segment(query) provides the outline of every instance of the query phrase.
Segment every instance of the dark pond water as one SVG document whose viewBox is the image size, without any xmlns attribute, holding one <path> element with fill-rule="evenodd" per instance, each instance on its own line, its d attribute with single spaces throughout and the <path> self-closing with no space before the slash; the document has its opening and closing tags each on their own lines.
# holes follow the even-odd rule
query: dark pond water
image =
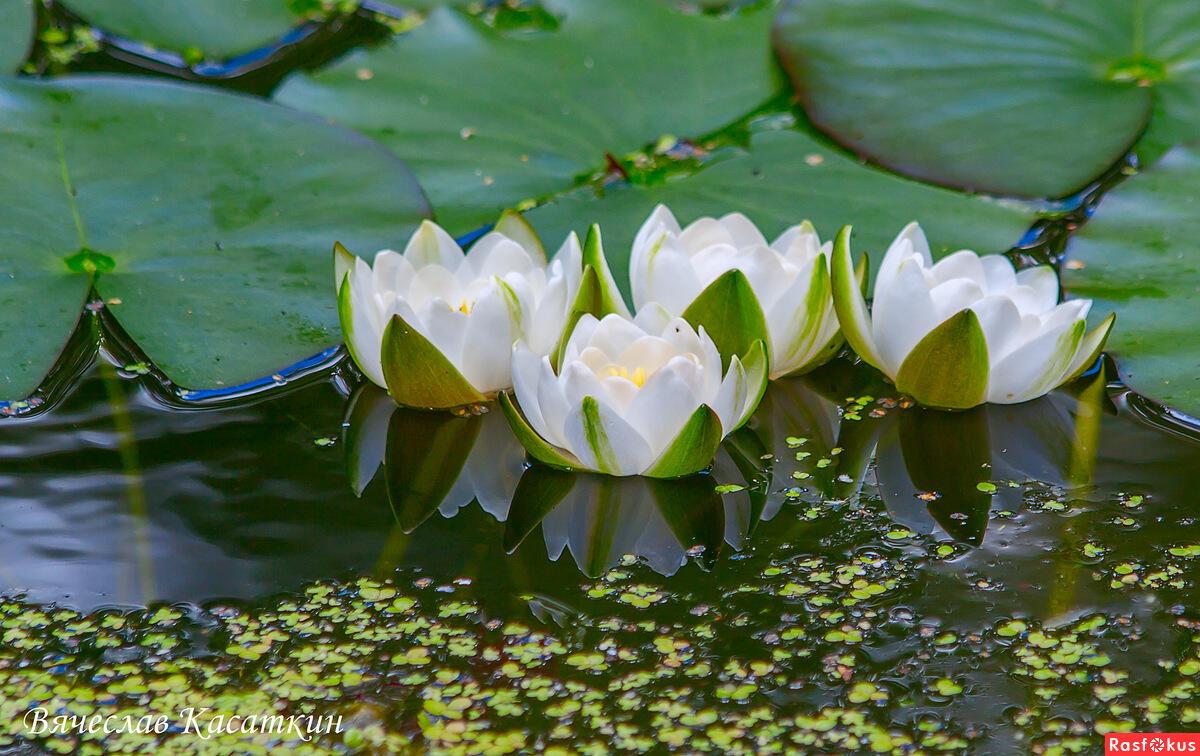
<svg viewBox="0 0 1200 756">
<path fill-rule="evenodd" d="M 1200 650 L 1198 598 L 1200 444 L 1148 424 L 1100 374 L 1034 403 L 948 415 L 906 407 L 871 373 L 840 360 L 809 378 L 776 382 L 750 426 L 729 439 L 712 474 L 666 483 L 573 476 L 527 466 L 499 413 L 464 418 L 400 410 L 344 367 L 231 408 L 185 411 L 164 406 L 149 379 L 100 359 L 53 410 L 0 426 L 0 608 L 6 649 L 0 660 L 0 698 L 16 713 L 36 702 L 141 709 L 158 699 L 143 687 L 121 688 L 116 680 L 173 681 L 167 701 L 223 705 L 244 713 L 262 706 L 343 714 L 355 728 L 319 745 L 400 748 L 411 742 L 447 748 L 589 742 L 655 749 L 668 745 L 752 750 L 769 741 L 801 749 L 907 745 L 991 751 L 1096 744 L 1095 728 L 1186 728 L 1200 718 L 1192 688 Z M 120 629 L 103 630 L 105 618 L 120 617 Z"/>
</svg>

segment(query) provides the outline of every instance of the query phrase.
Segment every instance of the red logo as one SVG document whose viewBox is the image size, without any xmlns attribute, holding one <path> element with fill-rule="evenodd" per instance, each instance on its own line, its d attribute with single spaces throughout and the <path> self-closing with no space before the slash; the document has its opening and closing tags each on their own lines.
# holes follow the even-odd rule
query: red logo
<svg viewBox="0 0 1200 756">
<path fill-rule="evenodd" d="M 1168 756 L 1172 754 L 1194 754 L 1200 756 L 1200 733 L 1115 733 L 1104 735 L 1105 755 L 1110 756 L 1117 754 L 1144 754 Z"/>
</svg>

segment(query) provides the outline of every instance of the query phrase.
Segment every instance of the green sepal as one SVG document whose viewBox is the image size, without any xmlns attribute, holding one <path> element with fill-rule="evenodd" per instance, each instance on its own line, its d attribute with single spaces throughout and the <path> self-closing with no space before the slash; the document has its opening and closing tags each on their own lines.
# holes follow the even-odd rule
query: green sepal
<svg viewBox="0 0 1200 756">
<path fill-rule="evenodd" d="M 688 420 L 673 441 L 648 470 L 643 474 L 647 477 L 656 478 L 678 478 L 698 472 L 710 466 L 724 435 L 720 420 L 715 411 L 706 405 L 701 405 Z"/>
<path fill-rule="evenodd" d="M 1102 351 L 1116 319 L 1116 312 L 1109 314 L 1102 323 L 1086 335 L 1078 349 L 1078 354 L 1083 356 L 1080 362 L 1077 357 L 1076 366 L 1059 385 L 1064 385 L 1073 381 L 1089 369 L 1099 357 Z"/>
<path fill-rule="evenodd" d="M 488 402 L 488 398 L 475 389 L 452 363 L 429 341 L 399 315 L 395 314 L 383 332 L 382 369 L 389 392 L 395 401 L 402 406 L 423 409 L 446 409 Z"/>
<path fill-rule="evenodd" d="M 605 313 L 616 313 L 628 317 L 630 312 L 616 284 L 604 254 L 600 228 L 598 224 L 593 224 L 588 231 L 582 250 L 582 262 L 585 268 L 589 266 L 594 268 L 598 277 L 602 299 Z"/>
<path fill-rule="evenodd" d="M 514 434 L 529 456 L 538 462 L 557 469 L 572 471 L 585 471 L 586 469 L 573 455 L 547 442 L 533 429 L 517 407 L 508 393 L 500 393 L 499 404 Z"/>
<path fill-rule="evenodd" d="M 586 264 L 575 299 L 569 311 L 555 351 L 553 363 L 557 373 L 560 369 L 566 345 L 580 318 L 585 314 L 590 314 L 599 319 L 609 312 L 605 308 L 600 280 L 595 268 Z"/>
<path fill-rule="evenodd" d="M 333 248 L 334 279 L 335 287 L 339 289 L 346 276 L 355 269 L 357 257 L 339 242 L 335 242 Z"/>
<path fill-rule="evenodd" d="M 703 327 L 721 354 L 723 367 L 728 368 L 732 356 L 745 357 L 756 342 L 769 343 L 766 320 L 759 302 L 745 274 L 737 269 L 731 269 L 709 284 L 683 312 L 682 317 L 695 328 Z"/>
<path fill-rule="evenodd" d="M 927 334 L 906 357 L 898 372 L 895 382 L 897 389 L 925 406 L 940 409 L 969 409 L 986 401 L 989 375 L 989 362 L 986 339 L 974 310 L 964 309 L 942 323 Z"/>
<path fill-rule="evenodd" d="M 345 346 L 352 360 L 361 367 L 363 363 L 356 351 L 354 344 L 354 337 L 351 284 L 349 278 L 351 274 L 345 273 L 342 278 L 338 291 L 338 316 Z"/>
<path fill-rule="evenodd" d="M 835 239 L 831 264 L 832 295 L 841 331 L 850 347 L 868 364 L 881 370 L 882 362 L 878 355 L 871 332 L 871 322 L 865 298 L 867 257 L 865 253 L 858 266 L 865 271 L 861 276 L 853 265 L 849 241 L 853 227 L 848 225 L 842 227 Z"/>
<path fill-rule="evenodd" d="M 548 256 L 539 235 L 519 211 L 512 210 L 505 210 L 500 216 L 493 230 L 515 241 L 528 251 L 532 252 L 539 258 L 535 261 L 544 267 L 548 262 Z"/>
<path fill-rule="evenodd" d="M 749 384 L 748 397 L 752 397 L 735 426 L 731 431 L 741 427 L 747 423 L 758 408 L 766 391 L 768 384 L 768 361 L 765 343 L 761 339 L 752 345 L 744 358 L 739 358 L 747 380 Z"/>
</svg>

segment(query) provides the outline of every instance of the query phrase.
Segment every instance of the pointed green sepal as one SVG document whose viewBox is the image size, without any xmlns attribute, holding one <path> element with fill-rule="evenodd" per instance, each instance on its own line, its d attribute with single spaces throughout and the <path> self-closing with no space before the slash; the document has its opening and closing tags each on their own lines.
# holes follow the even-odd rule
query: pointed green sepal
<svg viewBox="0 0 1200 756">
<path fill-rule="evenodd" d="M 340 290 L 341 285 L 345 278 L 355 267 L 357 257 L 350 252 L 339 242 L 335 242 L 333 248 L 334 279 L 335 287 Z"/>
<path fill-rule="evenodd" d="M 589 230 L 584 243 L 582 253 L 582 260 L 584 267 L 590 266 L 594 268 L 598 277 L 605 313 L 616 313 L 627 317 L 631 314 L 628 309 L 612 274 L 604 254 L 600 228 L 598 224 L 593 224 Z"/>
<path fill-rule="evenodd" d="M 566 345 L 580 318 L 585 314 L 590 314 L 599 319 L 605 317 L 606 311 L 599 277 L 594 267 L 587 265 L 584 269 L 576 296 L 567 317 L 555 351 L 553 363 L 557 373 L 560 369 Z"/>
<path fill-rule="evenodd" d="M 760 340 L 753 344 L 744 358 L 738 358 L 744 371 L 748 389 L 747 393 L 748 399 L 746 406 L 734 429 L 742 427 L 751 417 L 760 405 L 768 384 L 768 360 L 764 342 Z"/>
<path fill-rule="evenodd" d="M 486 403 L 488 399 L 474 388 L 461 373 L 432 343 L 396 313 L 384 330 L 382 352 L 382 368 L 389 393 L 399 405 L 421 409 L 447 409 L 468 405 Z"/>
<path fill-rule="evenodd" d="M 880 370 L 882 362 L 878 355 L 871 332 L 871 322 L 864 293 L 866 276 L 859 276 L 853 264 L 849 243 L 852 227 L 847 225 L 842 227 L 835 239 L 831 267 L 832 296 L 841 331 L 850 347 L 866 362 Z M 865 270 L 867 258 L 865 253 L 859 267 Z"/>
<path fill-rule="evenodd" d="M 403 532 L 412 533 L 439 508 L 462 475 L 483 425 L 483 418 L 476 415 L 461 417 L 445 413 L 431 413 L 401 408 L 395 411 L 389 422 L 385 460 L 383 464 L 388 500 L 398 524 Z"/>
<path fill-rule="evenodd" d="M 927 334 L 906 357 L 898 372 L 895 382 L 897 389 L 928 407 L 943 409 L 969 409 L 987 401 L 989 362 L 986 339 L 974 310 L 965 309 L 946 320 Z"/>
<path fill-rule="evenodd" d="M 716 345 L 721 355 L 723 366 L 727 368 L 733 356 L 745 357 L 755 342 L 769 343 L 766 321 L 762 308 L 744 273 L 737 269 L 731 269 L 709 284 L 683 312 L 682 317 L 697 329 L 703 328 Z"/>
<path fill-rule="evenodd" d="M 545 441 L 529 424 L 508 393 L 500 393 L 499 403 L 511 428 L 528 455 L 538 462 L 554 468 L 571 471 L 581 471 L 585 469 L 582 464 L 569 453 Z"/>
<path fill-rule="evenodd" d="M 538 234 L 521 213 L 514 210 L 505 210 L 500 216 L 493 230 L 515 241 L 528 251 L 534 254 L 540 265 L 545 266 L 548 261 L 548 256 Z"/>
<path fill-rule="evenodd" d="M 1116 313 L 1110 313 L 1103 322 L 1085 336 L 1078 349 L 1077 355 L 1070 372 L 1060 385 L 1064 385 L 1073 381 L 1089 369 L 1100 356 L 1116 319 Z"/>
<path fill-rule="evenodd" d="M 350 280 L 350 273 L 345 273 L 338 289 L 338 316 L 345 346 L 352 360 L 360 367 L 364 364 L 356 350 L 354 334 L 351 285 Z"/>
<path fill-rule="evenodd" d="M 653 478 L 678 478 L 698 472 L 706 468 L 711 464 L 724 435 L 720 420 L 715 411 L 706 405 L 701 405 L 688 420 L 673 441 L 644 475 Z"/>
</svg>

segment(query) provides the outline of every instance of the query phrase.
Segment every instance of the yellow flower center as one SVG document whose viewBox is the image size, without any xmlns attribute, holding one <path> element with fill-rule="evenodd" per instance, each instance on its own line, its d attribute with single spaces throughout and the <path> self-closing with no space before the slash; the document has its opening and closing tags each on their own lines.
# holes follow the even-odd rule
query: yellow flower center
<svg viewBox="0 0 1200 756">
<path fill-rule="evenodd" d="M 474 303 L 465 299 L 460 302 L 460 304 L 457 309 L 464 314 L 470 315 L 473 308 Z"/>
<path fill-rule="evenodd" d="M 620 377 L 629 380 L 639 388 L 643 386 L 647 377 L 646 372 L 642 367 L 638 367 L 631 372 L 627 367 L 612 365 L 605 370 L 608 377 Z"/>
</svg>

